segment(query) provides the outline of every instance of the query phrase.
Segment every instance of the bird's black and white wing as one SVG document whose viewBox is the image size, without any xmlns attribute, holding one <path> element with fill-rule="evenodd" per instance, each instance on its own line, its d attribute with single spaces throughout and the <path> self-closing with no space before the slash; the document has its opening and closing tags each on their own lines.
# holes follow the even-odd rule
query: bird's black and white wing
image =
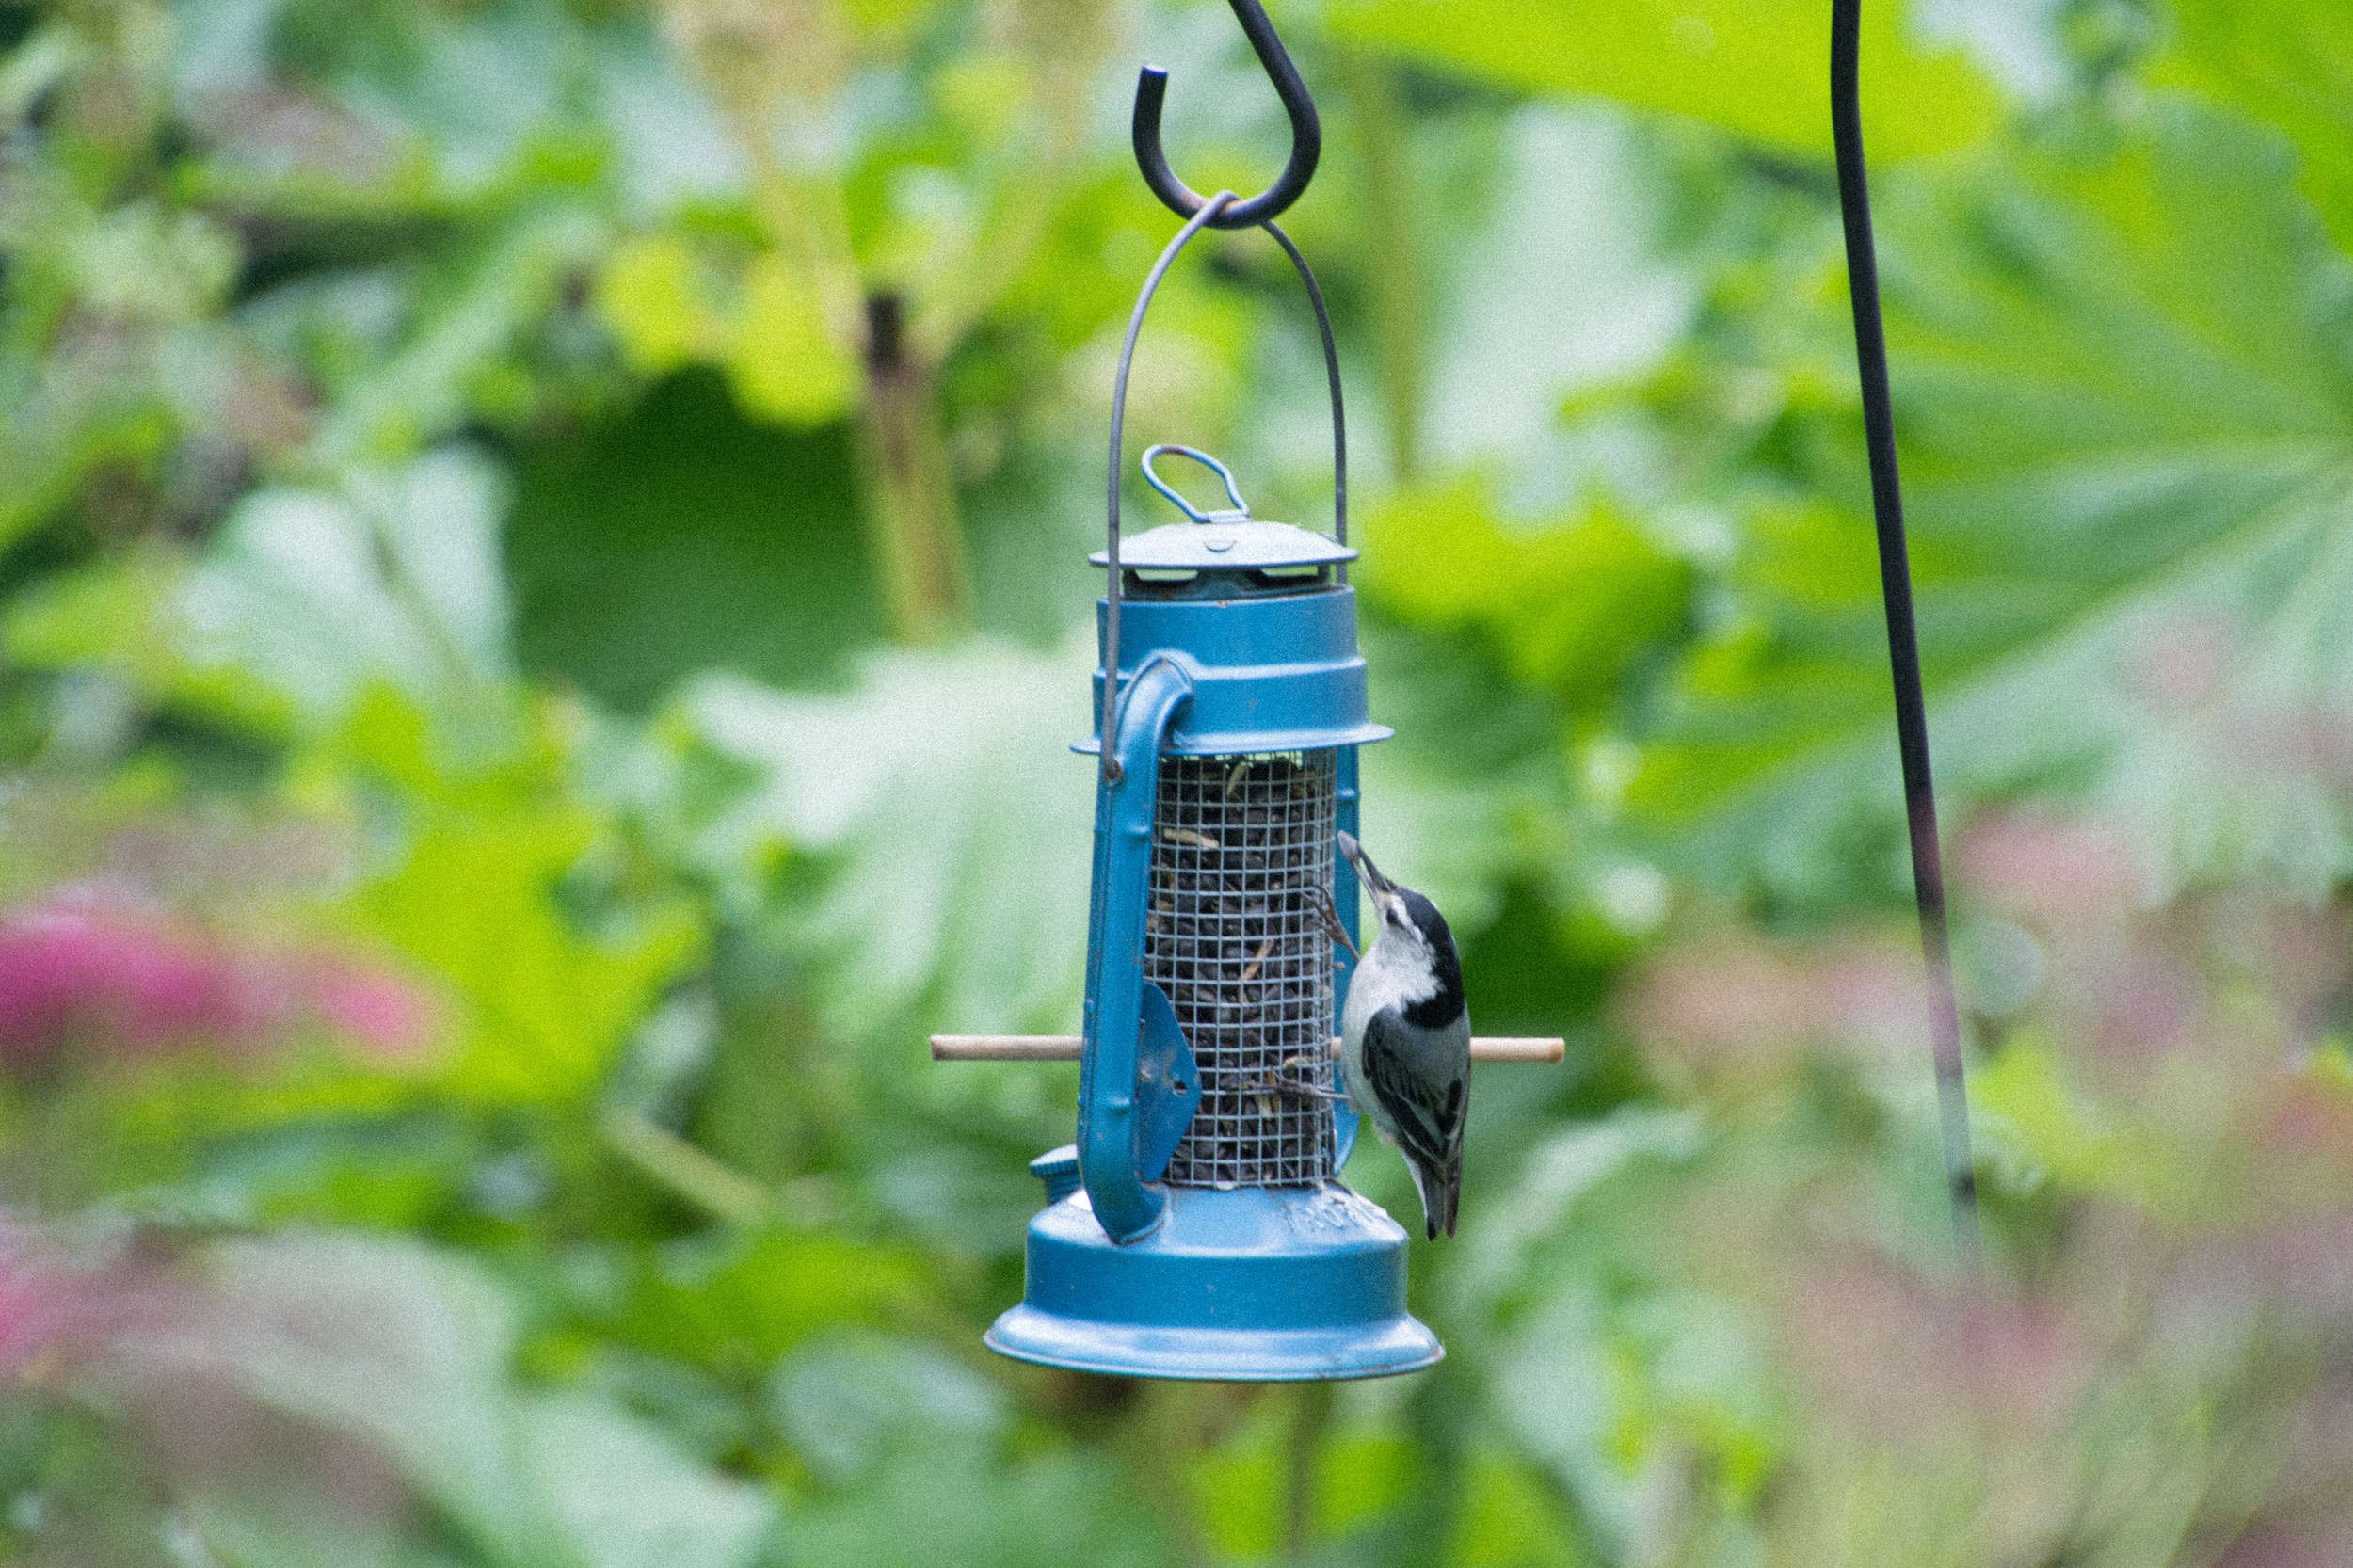
<svg viewBox="0 0 2353 1568">
<path fill-rule="evenodd" d="M 1406 1159 L 1423 1204 L 1428 1236 L 1452 1235 L 1459 1194 L 1468 1082 L 1467 1023 L 1457 1042 L 1450 1032 L 1412 1031 L 1395 1008 L 1385 1008 L 1366 1022 L 1362 1056 L 1367 1085 L 1393 1126 L 1396 1144 Z"/>
</svg>

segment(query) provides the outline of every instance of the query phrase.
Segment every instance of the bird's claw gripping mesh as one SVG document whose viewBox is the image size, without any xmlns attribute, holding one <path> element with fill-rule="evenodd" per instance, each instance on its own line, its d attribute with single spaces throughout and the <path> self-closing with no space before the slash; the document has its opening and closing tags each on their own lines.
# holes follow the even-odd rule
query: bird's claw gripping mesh
<svg viewBox="0 0 2353 1568">
<path fill-rule="evenodd" d="M 1202 1074 L 1200 1106 L 1166 1171 L 1166 1180 L 1180 1186 L 1309 1186 L 1335 1174 L 1334 1116 L 1327 1100 L 1276 1087 L 1285 1080 L 1330 1088 L 1334 950 L 1316 902 L 1330 895 L 1337 797 L 1334 754 L 1161 758 L 1157 800 L 1144 972 L 1169 996 Z"/>
</svg>

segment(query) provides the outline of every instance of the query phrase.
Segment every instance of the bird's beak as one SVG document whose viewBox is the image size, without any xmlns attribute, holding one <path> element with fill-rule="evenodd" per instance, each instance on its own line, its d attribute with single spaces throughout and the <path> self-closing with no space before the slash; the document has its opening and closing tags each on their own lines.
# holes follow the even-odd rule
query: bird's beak
<svg viewBox="0 0 2353 1568">
<path fill-rule="evenodd" d="M 1363 852 L 1359 843 L 1351 834 L 1341 830 L 1337 835 L 1337 844 L 1341 855 L 1349 862 L 1367 889 L 1376 895 L 1390 892 L 1392 886 L 1377 870 Z"/>
</svg>

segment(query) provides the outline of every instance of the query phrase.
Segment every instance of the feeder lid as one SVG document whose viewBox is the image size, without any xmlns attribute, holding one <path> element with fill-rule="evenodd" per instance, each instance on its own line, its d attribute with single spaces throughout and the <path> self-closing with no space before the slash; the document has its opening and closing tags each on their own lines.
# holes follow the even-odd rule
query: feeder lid
<svg viewBox="0 0 2353 1568">
<path fill-rule="evenodd" d="M 1228 469 L 1212 457 L 1191 447 L 1164 443 L 1152 446 L 1143 456 L 1143 469 L 1149 483 L 1187 515 L 1191 521 L 1162 525 L 1121 544 L 1121 569 L 1170 571 L 1244 571 L 1308 568 L 1356 559 L 1358 552 L 1326 536 L 1289 524 L 1252 519 Z M 1153 470 L 1153 459 L 1170 451 L 1193 459 L 1213 470 L 1224 482 L 1232 508 L 1207 512 L 1197 509 Z M 1107 550 L 1089 556 L 1094 565 L 1109 566 Z"/>
<path fill-rule="evenodd" d="M 1353 560 L 1360 552 L 1321 534 L 1285 523 L 1241 518 L 1229 520 L 1215 517 L 1204 523 L 1169 523 L 1121 543 L 1122 570 L 1254 570 L 1306 567 Z M 1108 566 L 1108 552 L 1098 551 L 1089 557 L 1096 566 Z"/>
</svg>

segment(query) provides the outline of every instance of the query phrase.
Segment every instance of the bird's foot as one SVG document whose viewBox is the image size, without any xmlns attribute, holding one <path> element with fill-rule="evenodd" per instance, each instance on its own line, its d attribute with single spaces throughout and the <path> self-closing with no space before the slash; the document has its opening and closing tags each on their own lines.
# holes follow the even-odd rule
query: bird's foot
<svg viewBox="0 0 2353 1568">
<path fill-rule="evenodd" d="M 1348 952 L 1352 960 L 1360 961 L 1361 955 L 1355 943 L 1349 934 L 1337 911 L 1329 888 L 1319 883 L 1310 885 L 1309 891 L 1310 911 L 1335 942 Z"/>
<path fill-rule="evenodd" d="M 1273 1094 L 1294 1097 L 1314 1098 L 1337 1102 L 1347 1098 L 1346 1095 L 1323 1086 L 1298 1080 L 1279 1077 L 1246 1080 L 1237 1086 L 1242 1092 L 1262 1095 Z"/>
</svg>

